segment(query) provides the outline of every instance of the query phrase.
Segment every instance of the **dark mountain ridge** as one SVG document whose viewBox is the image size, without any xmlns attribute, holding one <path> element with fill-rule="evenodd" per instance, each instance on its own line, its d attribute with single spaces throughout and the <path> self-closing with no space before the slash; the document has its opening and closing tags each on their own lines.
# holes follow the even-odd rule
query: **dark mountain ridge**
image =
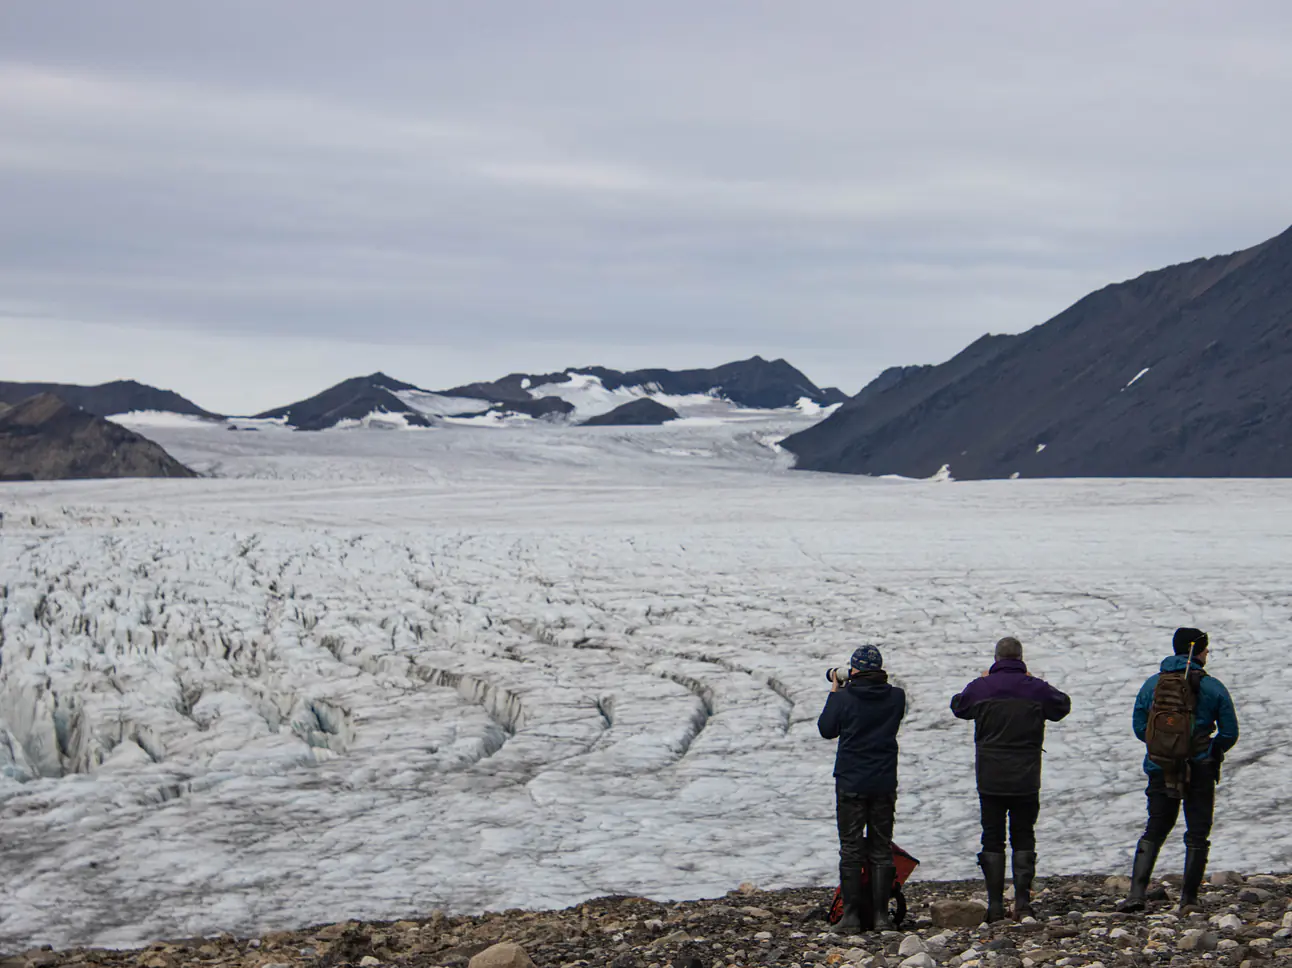
<svg viewBox="0 0 1292 968">
<path fill-rule="evenodd" d="M 162 411 L 220 420 L 220 415 L 205 410 L 173 391 L 160 389 L 130 380 L 120 380 L 93 386 L 52 383 L 0 382 L 0 402 L 12 405 L 44 393 L 50 393 L 69 404 L 97 416 L 108 416 L 136 411 Z"/>
<path fill-rule="evenodd" d="M 533 417 L 564 416 L 575 412 L 575 406 L 560 397 L 535 393 L 538 388 L 570 383 L 576 373 L 596 376 L 609 391 L 627 387 L 649 387 L 667 395 L 716 394 L 740 406 L 772 409 L 791 406 L 804 397 L 824 407 L 848 399 L 838 388 L 820 388 L 785 360 L 767 361 L 757 356 L 714 368 L 682 370 L 648 369 L 623 372 L 599 366 L 573 367 L 558 372 L 542 374 L 513 373 L 494 381 L 482 381 L 430 392 L 380 373 L 345 380 L 310 398 L 256 415 L 260 419 L 282 419 L 299 430 L 317 430 L 332 427 L 344 420 L 359 420 L 373 413 L 402 414 L 409 423 L 429 427 L 433 423 L 422 411 L 398 398 L 396 392 L 410 390 L 463 400 L 479 400 L 481 405 L 451 416 L 469 416 L 488 412 L 526 414 Z M 644 411 L 636 411 L 638 418 L 646 415 Z M 654 421 L 659 412 L 648 415 Z"/>
<path fill-rule="evenodd" d="M 679 418 L 679 414 L 674 410 L 646 396 L 626 403 L 606 413 L 591 417 L 581 422 L 581 426 L 644 426 L 659 425 Z"/>
<path fill-rule="evenodd" d="M 198 475 L 168 455 L 159 445 L 109 421 L 69 404 L 53 393 L 43 393 L 0 411 L 0 481 L 36 481 L 97 478 L 146 477 L 191 478 Z"/>
<path fill-rule="evenodd" d="M 1054 318 L 1020 335 L 982 337 L 943 365 L 888 370 L 826 420 L 783 441 L 801 469 L 928 478 L 946 464 L 956 479 L 1111 476 L 1250 477 L 1292 476 L 1292 229 L 1253 248 L 1153 271 L 1091 293 Z"/>
<path fill-rule="evenodd" d="M 379 371 L 366 376 L 347 379 L 307 399 L 255 415 L 260 419 L 282 419 L 298 430 L 318 430 L 332 427 L 345 420 L 360 420 L 375 413 L 399 414 L 412 425 L 427 427 L 432 426 L 430 420 L 395 396 L 395 391 L 418 390 L 416 386 L 396 380 Z"/>
</svg>

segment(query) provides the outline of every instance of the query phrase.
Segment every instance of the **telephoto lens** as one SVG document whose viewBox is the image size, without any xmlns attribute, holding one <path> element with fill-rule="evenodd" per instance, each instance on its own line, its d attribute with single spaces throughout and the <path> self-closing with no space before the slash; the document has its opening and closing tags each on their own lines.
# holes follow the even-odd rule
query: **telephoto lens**
<svg viewBox="0 0 1292 968">
<path fill-rule="evenodd" d="M 847 683 L 851 676 L 851 670 L 844 668 L 831 668 L 826 671 L 826 680 L 832 683 L 837 682 L 841 684 Z"/>
</svg>

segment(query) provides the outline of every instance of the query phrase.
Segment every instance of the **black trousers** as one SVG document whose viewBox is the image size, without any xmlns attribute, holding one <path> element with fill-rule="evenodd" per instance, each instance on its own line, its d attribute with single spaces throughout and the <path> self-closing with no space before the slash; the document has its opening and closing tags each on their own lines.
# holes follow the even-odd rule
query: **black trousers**
<svg viewBox="0 0 1292 968">
<path fill-rule="evenodd" d="M 837 819 L 840 843 L 840 867 L 859 867 L 868 863 L 874 866 L 891 866 L 896 793 L 869 796 L 844 792 L 836 789 Z"/>
<path fill-rule="evenodd" d="M 1148 818 L 1143 839 L 1159 844 L 1163 843 L 1174 827 L 1183 803 L 1186 825 L 1184 840 L 1186 847 L 1209 848 L 1209 836 L 1213 821 L 1216 780 L 1215 771 L 1208 766 L 1194 763 L 1192 767 L 1192 774 L 1186 786 L 1183 800 L 1167 795 L 1162 773 L 1151 774 L 1146 790 Z"/>
<path fill-rule="evenodd" d="M 980 794 L 982 836 L 981 840 L 983 853 L 1003 853 L 1005 849 L 1007 821 L 1010 846 L 1016 851 L 1035 851 L 1035 826 L 1039 813 L 1039 793 L 1017 796 L 1004 796 Z"/>
</svg>

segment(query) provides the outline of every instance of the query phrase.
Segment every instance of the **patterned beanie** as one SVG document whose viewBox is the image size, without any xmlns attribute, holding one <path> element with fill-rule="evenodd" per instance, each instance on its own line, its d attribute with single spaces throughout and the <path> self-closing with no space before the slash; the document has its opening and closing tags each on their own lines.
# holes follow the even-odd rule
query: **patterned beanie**
<svg viewBox="0 0 1292 968">
<path fill-rule="evenodd" d="M 860 672 L 878 670 L 882 669 L 882 656 L 880 650 L 875 645 L 863 645 L 854 651 L 849 664 L 853 670 Z"/>
</svg>

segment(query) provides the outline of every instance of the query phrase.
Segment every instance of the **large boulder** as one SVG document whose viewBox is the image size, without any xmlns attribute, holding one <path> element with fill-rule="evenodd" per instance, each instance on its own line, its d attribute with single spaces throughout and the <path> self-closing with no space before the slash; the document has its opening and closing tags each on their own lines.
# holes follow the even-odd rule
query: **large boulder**
<svg viewBox="0 0 1292 968">
<path fill-rule="evenodd" d="M 501 942 L 491 946 L 470 959 L 468 968 L 534 968 L 534 964 L 522 946 L 512 942 Z"/>
<path fill-rule="evenodd" d="M 987 911 L 987 905 L 981 901 L 969 900 L 943 899 L 934 902 L 931 906 L 931 916 L 935 926 L 953 928 L 975 927 L 984 921 Z"/>
</svg>

